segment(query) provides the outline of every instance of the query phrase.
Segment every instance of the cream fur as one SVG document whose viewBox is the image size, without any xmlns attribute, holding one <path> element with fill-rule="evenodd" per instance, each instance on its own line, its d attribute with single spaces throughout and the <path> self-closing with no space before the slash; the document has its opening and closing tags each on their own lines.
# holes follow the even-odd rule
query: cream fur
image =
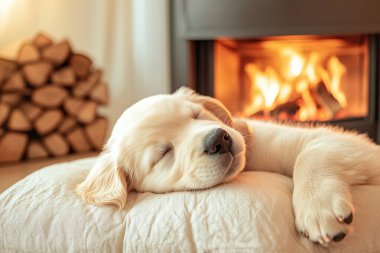
<svg viewBox="0 0 380 253">
<path fill-rule="evenodd" d="M 194 94 L 190 89 L 183 88 L 172 95 L 160 95 L 144 99 L 127 109 L 116 123 L 102 154 L 84 182 L 78 186 L 77 191 L 86 202 L 101 205 L 111 204 L 123 209 L 127 196 L 127 190 L 148 191 L 160 193 L 172 191 L 203 189 L 231 180 L 243 169 L 252 170 L 270 171 L 293 177 L 294 183 L 293 203 L 297 229 L 313 241 L 326 245 L 339 233 L 346 233 L 349 226 L 342 221 L 354 211 L 349 189 L 353 184 L 380 183 L 380 148 L 364 136 L 330 127 L 319 127 L 301 128 L 251 120 L 233 119 L 222 103 L 215 99 Z M 233 141 L 231 153 L 221 155 L 211 156 L 204 152 L 203 141 L 206 135 L 214 128 L 222 128 L 227 131 Z"/>
</svg>

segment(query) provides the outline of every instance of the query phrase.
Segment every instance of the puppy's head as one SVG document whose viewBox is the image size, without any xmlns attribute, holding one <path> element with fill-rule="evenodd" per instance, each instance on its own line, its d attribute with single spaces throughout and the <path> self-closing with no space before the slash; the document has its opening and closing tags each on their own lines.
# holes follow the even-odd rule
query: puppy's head
<svg viewBox="0 0 380 253">
<path fill-rule="evenodd" d="M 131 189 L 143 192 L 147 191 L 157 193 L 208 188 L 231 179 L 239 173 L 245 166 L 245 143 L 242 135 L 235 128 L 240 128 L 238 123 L 234 128 L 231 115 L 223 105 L 216 99 L 195 94 L 191 89 L 182 88 L 171 95 L 160 95 L 143 99 L 126 110 L 116 123 L 104 150 L 100 156 L 84 182 L 79 185 L 78 190 L 82 197 L 88 202 L 100 205 L 105 204 L 112 204 L 122 208 L 126 202 L 127 190 Z"/>
</svg>

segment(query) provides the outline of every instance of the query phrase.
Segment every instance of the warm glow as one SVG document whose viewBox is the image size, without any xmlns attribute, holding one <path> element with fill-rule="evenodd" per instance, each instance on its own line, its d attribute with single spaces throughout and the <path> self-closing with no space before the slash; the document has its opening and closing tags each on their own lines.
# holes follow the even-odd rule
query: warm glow
<svg viewBox="0 0 380 253">
<path fill-rule="evenodd" d="M 7 19 L 12 7 L 13 7 L 16 0 L 1 0 L 0 3 L 0 31 L 2 30 L 3 26 L 7 25 Z"/>
<path fill-rule="evenodd" d="M 304 53 L 287 47 L 280 49 L 279 58 L 281 64 L 280 68 L 275 64 L 260 68 L 258 64 L 252 62 L 245 64 L 244 71 L 248 76 L 251 83 L 249 93 L 250 101 L 245 108 L 243 114 L 246 115 L 253 115 L 260 113 L 267 115 L 282 106 L 291 106 L 299 108 L 291 118 L 302 121 L 319 119 L 324 120 L 332 116 L 338 111 L 347 106 L 347 100 L 345 94 L 342 89 L 343 85 L 342 78 L 346 72 L 346 68 L 336 56 L 324 56 L 315 51 Z M 285 116 L 289 119 L 289 114 Z"/>
</svg>

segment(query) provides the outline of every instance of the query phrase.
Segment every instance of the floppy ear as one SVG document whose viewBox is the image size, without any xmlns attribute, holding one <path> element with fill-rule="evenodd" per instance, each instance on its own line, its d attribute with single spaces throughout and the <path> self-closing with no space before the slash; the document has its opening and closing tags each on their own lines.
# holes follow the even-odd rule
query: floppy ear
<svg viewBox="0 0 380 253">
<path fill-rule="evenodd" d="M 203 96 L 196 93 L 192 89 L 185 87 L 180 87 L 175 93 L 174 91 L 174 95 L 179 96 L 181 96 L 193 102 L 201 104 L 204 108 L 212 113 L 225 124 L 229 126 L 232 126 L 232 118 L 231 114 L 225 106 L 218 100 L 214 98 L 207 96 Z"/>
<path fill-rule="evenodd" d="M 118 164 L 117 159 L 113 158 L 111 153 L 103 150 L 87 177 L 82 183 L 78 185 L 77 190 L 78 193 L 82 198 L 86 202 L 98 205 L 114 205 L 121 209 L 124 207 L 127 197 L 127 174 L 123 167 Z"/>
</svg>

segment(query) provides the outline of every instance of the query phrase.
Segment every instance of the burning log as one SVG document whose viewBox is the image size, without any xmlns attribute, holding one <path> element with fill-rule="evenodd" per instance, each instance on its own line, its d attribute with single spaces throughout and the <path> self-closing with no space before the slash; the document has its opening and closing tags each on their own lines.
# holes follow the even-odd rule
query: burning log
<svg viewBox="0 0 380 253">
<path fill-rule="evenodd" d="M 0 161 L 18 161 L 22 159 L 41 158 L 52 156 L 65 155 L 71 152 L 83 152 L 93 150 L 101 150 L 105 141 L 107 120 L 99 115 L 97 109 L 108 102 L 108 95 L 106 83 L 101 79 L 102 71 L 93 68 L 91 59 L 83 54 L 73 53 L 70 44 L 66 41 L 56 43 L 44 34 L 38 34 L 32 41 L 22 45 L 15 61 L 0 59 Z"/>
<path fill-rule="evenodd" d="M 284 118 L 283 114 L 287 115 L 287 118 L 291 118 L 295 115 L 296 115 L 300 108 L 301 107 L 297 104 L 297 100 L 293 101 L 291 101 L 281 104 L 271 111 L 270 113 L 272 117 L 280 118 Z"/>
<path fill-rule="evenodd" d="M 328 90 L 323 82 L 320 82 L 317 86 L 317 87 L 312 90 L 312 94 L 314 98 L 318 103 L 325 111 L 328 115 L 329 118 L 331 118 L 337 114 L 337 113 L 343 109 L 343 108 L 338 101 Z"/>
</svg>

